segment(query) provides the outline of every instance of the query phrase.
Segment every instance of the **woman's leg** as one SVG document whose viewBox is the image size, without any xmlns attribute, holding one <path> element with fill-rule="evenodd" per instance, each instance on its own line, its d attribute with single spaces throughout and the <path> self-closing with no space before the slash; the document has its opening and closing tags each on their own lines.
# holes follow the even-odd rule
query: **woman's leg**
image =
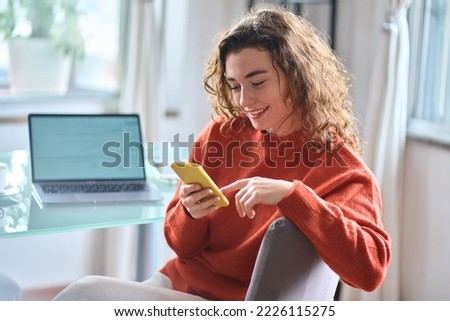
<svg viewBox="0 0 450 321">
<path fill-rule="evenodd" d="M 0 301 L 7 300 L 21 300 L 22 298 L 22 290 L 18 284 L 13 280 L 7 276 L 1 273 L 0 274 Z"/>
<path fill-rule="evenodd" d="M 102 276 L 87 276 L 69 285 L 56 296 L 53 300 L 68 301 L 142 301 L 146 300 L 151 301 L 179 301 L 206 300 L 201 297 L 173 290 L 169 279 L 161 274 L 153 278 L 143 282 L 138 282 Z"/>
</svg>

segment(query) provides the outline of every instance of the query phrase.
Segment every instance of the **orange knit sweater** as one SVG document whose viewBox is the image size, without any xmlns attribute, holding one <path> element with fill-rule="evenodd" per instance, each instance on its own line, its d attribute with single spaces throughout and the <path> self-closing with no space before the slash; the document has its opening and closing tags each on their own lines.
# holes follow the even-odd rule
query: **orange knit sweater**
<svg viewBox="0 0 450 321">
<path fill-rule="evenodd" d="M 226 195 L 230 200 L 230 207 L 219 209 L 207 217 L 196 220 L 190 217 L 183 207 L 178 196 L 178 188 L 167 209 L 164 230 L 167 241 L 177 256 L 160 270 L 171 279 L 175 290 L 191 293 L 213 300 L 242 300 L 245 296 L 260 243 L 270 223 L 277 217 L 286 216 L 309 238 L 325 262 L 349 285 L 371 292 L 382 284 L 390 259 L 390 239 L 381 222 L 381 202 L 378 186 L 372 174 L 359 157 L 343 144 L 337 144 L 331 152 L 319 144 L 303 142 L 301 133 L 297 132 L 282 138 L 261 132 L 248 125 L 239 132 L 226 137 L 219 132 L 220 123 L 212 121 L 200 134 L 194 146 L 191 160 L 202 165 L 219 187 L 224 186 L 241 178 L 258 176 L 293 181 L 295 185 L 290 194 L 276 206 L 257 205 L 255 219 L 240 218 L 234 206 L 234 195 Z"/>
</svg>

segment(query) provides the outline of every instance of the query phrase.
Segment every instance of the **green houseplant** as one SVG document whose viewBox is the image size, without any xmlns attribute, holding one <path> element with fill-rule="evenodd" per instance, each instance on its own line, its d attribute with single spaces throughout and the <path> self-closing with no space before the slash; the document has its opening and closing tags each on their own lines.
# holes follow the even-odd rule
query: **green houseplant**
<svg viewBox="0 0 450 321">
<path fill-rule="evenodd" d="M 6 6 L 0 9 L 0 36 L 8 42 L 10 57 L 10 74 L 11 90 L 19 92 L 51 92 L 66 93 L 73 58 L 81 59 L 84 55 L 84 43 L 81 31 L 79 27 L 79 19 L 81 15 L 77 0 L 6 0 Z M 28 76 L 28 72 L 33 73 Z"/>
</svg>

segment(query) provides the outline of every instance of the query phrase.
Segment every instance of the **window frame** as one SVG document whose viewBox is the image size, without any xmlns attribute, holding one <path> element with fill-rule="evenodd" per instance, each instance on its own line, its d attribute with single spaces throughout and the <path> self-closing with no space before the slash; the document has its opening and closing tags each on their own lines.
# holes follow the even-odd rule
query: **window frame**
<svg viewBox="0 0 450 321">
<path fill-rule="evenodd" d="M 443 71 L 443 67 L 440 68 L 440 81 L 444 81 L 444 83 L 439 83 L 440 87 L 439 96 L 446 94 L 444 98 L 438 97 L 438 107 L 432 108 L 426 104 L 430 102 L 426 95 L 425 82 L 428 80 L 427 75 L 427 64 L 429 59 L 428 52 L 428 35 L 430 20 L 430 10 L 431 0 L 414 0 L 409 11 L 408 22 L 410 30 L 411 55 L 410 66 L 410 76 L 408 104 L 408 118 L 407 131 L 408 137 L 441 145 L 450 146 L 450 121 L 447 115 L 450 111 L 450 95 L 446 92 L 444 87 L 448 86 L 449 77 L 445 75 L 448 72 Z M 440 64 L 444 63 L 446 66 L 445 70 L 449 70 L 450 57 L 444 53 L 448 50 L 450 34 L 450 4 L 447 4 L 443 39 L 447 39 L 447 43 L 443 43 L 444 50 Z M 430 117 L 438 118 L 434 120 L 427 118 L 426 113 L 430 113 Z M 436 111 L 441 109 L 443 115 L 439 116 Z M 422 8 L 427 9 L 422 12 Z"/>
<path fill-rule="evenodd" d="M 106 91 L 93 89 L 91 90 L 71 88 L 64 95 L 47 93 L 17 93 L 4 95 L 0 94 L 0 105 L 6 106 L 17 105 L 29 105 L 50 103 L 52 105 L 60 106 L 66 102 L 70 104 L 77 101 L 88 101 L 104 105 L 106 111 L 117 111 L 120 98 L 122 91 L 124 80 L 124 76 L 126 73 L 126 63 L 129 23 L 130 2 L 126 0 L 119 0 L 120 23 L 119 36 L 119 49 L 118 58 L 119 82 L 118 89 L 114 91 Z M 2 108 L 0 108 L 0 115 L 3 114 Z M 64 110 L 59 111 L 64 112 Z"/>
</svg>

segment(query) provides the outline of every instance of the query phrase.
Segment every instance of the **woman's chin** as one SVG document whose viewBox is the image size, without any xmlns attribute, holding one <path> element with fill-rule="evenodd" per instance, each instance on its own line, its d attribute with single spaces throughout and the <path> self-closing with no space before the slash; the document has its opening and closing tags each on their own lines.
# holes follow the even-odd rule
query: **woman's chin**
<svg viewBox="0 0 450 321">
<path fill-rule="evenodd" d="M 266 127 L 268 126 L 263 126 L 261 123 L 253 121 L 251 118 L 250 121 L 252 125 L 256 130 L 263 131 L 268 131 L 270 130 Z"/>
</svg>

